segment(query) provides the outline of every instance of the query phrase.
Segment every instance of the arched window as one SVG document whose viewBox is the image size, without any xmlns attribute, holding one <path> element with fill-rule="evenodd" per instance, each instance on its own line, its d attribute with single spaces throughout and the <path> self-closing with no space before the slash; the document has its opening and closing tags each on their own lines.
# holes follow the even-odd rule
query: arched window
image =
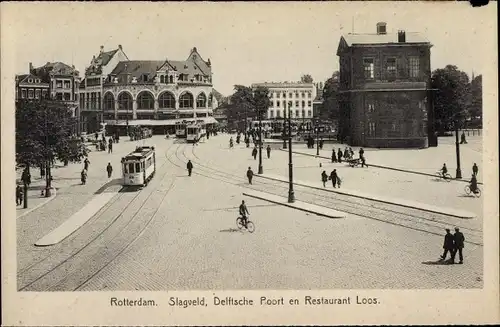
<svg viewBox="0 0 500 327">
<path fill-rule="evenodd" d="M 123 92 L 118 96 L 118 100 L 119 110 L 132 110 L 133 108 L 133 100 L 131 95 L 127 92 Z"/>
<path fill-rule="evenodd" d="M 115 108 L 115 102 L 114 97 L 110 92 L 106 93 L 103 100 L 104 110 L 114 110 Z"/>
<path fill-rule="evenodd" d="M 191 93 L 186 92 L 181 95 L 179 101 L 179 107 L 182 108 L 193 108 L 193 97 Z"/>
<path fill-rule="evenodd" d="M 170 75 L 169 78 L 169 83 L 172 83 L 170 84 L 174 83 L 174 80 L 172 75 Z"/>
<path fill-rule="evenodd" d="M 207 98 L 205 94 L 204 93 L 200 93 L 197 97 L 196 104 L 197 108 L 205 108 L 206 106 Z"/>
<path fill-rule="evenodd" d="M 160 78 L 160 83 L 165 83 L 165 76 L 161 75 Z"/>
<path fill-rule="evenodd" d="M 152 95 L 148 92 L 146 91 L 142 91 L 137 97 L 137 109 L 146 109 L 146 110 L 150 109 L 154 109 L 154 99 Z"/>
<path fill-rule="evenodd" d="M 170 108 L 174 109 L 175 107 L 175 99 L 173 95 L 169 92 L 163 92 L 159 97 L 159 108 Z"/>
</svg>

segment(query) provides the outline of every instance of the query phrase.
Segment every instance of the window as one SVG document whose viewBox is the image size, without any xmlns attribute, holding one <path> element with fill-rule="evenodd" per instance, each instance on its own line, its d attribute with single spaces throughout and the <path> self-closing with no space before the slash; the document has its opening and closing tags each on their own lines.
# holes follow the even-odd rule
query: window
<svg viewBox="0 0 500 327">
<path fill-rule="evenodd" d="M 291 92 L 288 94 L 290 99 L 291 98 L 293 97 L 293 94 Z"/>
<path fill-rule="evenodd" d="M 298 117 L 299 117 L 299 110 L 296 110 L 295 112 L 295 116 Z"/>
<path fill-rule="evenodd" d="M 270 118 L 273 118 L 274 116 L 274 111 L 272 110 L 270 110 L 269 115 Z"/>
<path fill-rule="evenodd" d="M 126 110 L 131 111 L 133 106 L 133 100 L 131 95 L 127 92 L 123 92 L 119 94 L 118 99 L 118 110 Z"/>
<path fill-rule="evenodd" d="M 298 107 L 299 107 L 299 101 L 295 101 L 295 106 Z"/>
<path fill-rule="evenodd" d="M 26 89 L 22 89 L 21 92 L 21 98 L 24 99 L 26 98 Z"/>
<path fill-rule="evenodd" d="M 311 92 L 308 92 L 308 98 L 311 98 L 311 94 L 312 96 Z"/>
<path fill-rule="evenodd" d="M 66 101 L 70 101 L 71 99 L 71 94 L 69 93 L 64 93 L 64 100 Z"/>
<path fill-rule="evenodd" d="M 196 103 L 197 108 L 205 108 L 206 106 L 207 98 L 205 94 L 203 93 L 201 93 L 197 96 Z"/>
<path fill-rule="evenodd" d="M 308 110 L 308 117 L 311 117 L 312 115 L 312 114 L 311 110 Z"/>
<path fill-rule="evenodd" d="M 369 128 L 368 133 L 369 136 L 375 136 L 376 134 L 376 127 L 375 122 L 369 122 L 368 125 Z"/>
<path fill-rule="evenodd" d="M 278 107 L 279 109 L 280 105 L 280 101 L 277 101 L 276 103 L 276 107 Z"/>
<path fill-rule="evenodd" d="M 301 97 L 304 98 L 305 96 L 305 92 L 301 92 Z"/>
<path fill-rule="evenodd" d="M 175 99 L 173 95 L 169 92 L 165 92 L 160 95 L 158 100 L 159 102 L 159 108 L 169 108 L 174 109 L 175 107 Z"/>
<path fill-rule="evenodd" d="M 148 74 L 142 74 L 142 81 L 144 82 L 148 82 Z"/>
<path fill-rule="evenodd" d="M 29 78 L 28 81 L 29 83 L 33 83 L 33 79 Z"/>
<path fill-rule="evenodd" d="M 174 83 L 174 80 L 172 75 L 170 75 L 169 78 L 169 82 L 170 84 Z"/>
<path fill-rule="evenodd" d="M 36 99 L 40 99 L 40 91 L 41 90 L 37 89 L 35 91 L 35 97 Z"/>
<path fill-rule="evenodd" d="M 370 101 L 366 103 L 366 108 L 369 113 L 371 113 L 375 111 L 375 104 L 372 102 Z"/>
<path fill-rule="evenodd" d="M 135 172 L 137 173 L 141 172 L 141 163 L 135 163 Z"/>
<path fill-rule="evenodd" d="M 42 91 L 42 98 L 45 99 L 47 98 L 47 90 L 45 89 L 43 90 Z"/>
<path fill-rule="evenodd" d="M 63 94 L 61 93 L 56 93 L 56 100 L 62 101 L 63 99 Z"/>
<path fill-rule="evenodd" d="M 189 93 L 187 92 L 182 94 L 179 100 L 180 102 L 179 104 L 180 108 L 193 108 L 193 96 Z"/>
<path fill-rule="evenodd" d="M 70 81 L 64 81 L 64 87 L 65 89 L 69 89 L 70 87 Z"/>
<path fill-rule="evenodd" d="M 279 117 L 277 118 L 281 117 L 281 112 L 282 111 L 278 110 L 276 112 L 276 117 Z"/>
<path fill-rule="evenodd" d="M 154 109 L 154 99 L 150 92 L 144 91 L 137 96 L 137 109 L 144 109 L 149 110 Z"/>
<path fill-rule="evenodd" d="M 410 57 L 409 60 L 409 67 L 408 65 L 409 71 L 409 77 L 412 78 L 418 78 L 419 76 L 420 69 L 419 64 L 419 57 Z"/>
<path fill-rule="evenodd" d="M 311 101 L 308 101 L 308 107 L 311 107 Z"/>
<path fill-rule="evenodd" d="M 387 79 L 395 79 L 396 77 L 396 69 L 397 71 L 396 62 L 396 58 L 387 58 L 386 61 L 386 75 Z"/>
<path fill-rule="evenodd" d="M 363 61 L 364 71 L 364 75 L 365 79 L 374 79 L 374 59 L 372 58 L 364 58 Z"/>
<path fill-rule="evenodd" d="M 165 76 L 161 75 L 160 78 L 160 83 L 165 83 Z"/>
<path fill-rule="evenodd" d="M 281 93 L 276 93 L 277 98 L 279 99 L 281 97 Z"/>
<path fill-rule="evenodd" d="M 62 81 L 58 80 L 56 82 L 56 88 L 62 88 Z"/>
<path fill-rule="evenodd" d="M 306 107 L 306 103 L 303 99 L 302 104 L 302 108 L 305 108 Z"/>
<path fill-rule="evenodd" d="M 29 99 L 33 99 L 34 95 L 34 93 L 32 89 L 29 89 L 28 92 L 28 97 Z"/>
<path fill-rule="evenodd" d="M 283 92 L 283 98 L 286 98 L 286 92 Z"/>
</svg>

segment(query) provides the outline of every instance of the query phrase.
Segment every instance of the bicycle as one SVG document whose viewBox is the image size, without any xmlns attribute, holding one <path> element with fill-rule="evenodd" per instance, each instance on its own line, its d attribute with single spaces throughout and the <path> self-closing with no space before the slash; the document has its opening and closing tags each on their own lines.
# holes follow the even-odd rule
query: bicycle
<svg viewBox="0 0 500 327">
<path fill-rule="evenodd" d="M 469 195 L 472 193 L 473 195 L 474 196 L 478 198 L 481 196 L 481 191 L 478 186 L 477 188 L 476 186 L 476 191 L 474 192 L 473 193 L 470 187 L 470 185 L 466 185 L 464 189 L 466 194 Z"/>
<path fill-rule="evenodd" d="M 442 171 L 438 171 L 437 173 L 436 171 L 436 174 L 438 178 L 446 180 L 448 182 L 450 182 L 452 180 L 452 176 L 448 173 L 444 174 L 444 175 L 443 177 Z"/>
<path fill-rule="evenodd" d="M 255 227 L 254 223 L 247 218 L 247 222 L 246 227 L 243 222 L 243 217 L 238 217 L 236 220 L 237 227 L 241 230 L 244 226 L 250 233 L 253 233 L 255 231 Z"/>
</svg>

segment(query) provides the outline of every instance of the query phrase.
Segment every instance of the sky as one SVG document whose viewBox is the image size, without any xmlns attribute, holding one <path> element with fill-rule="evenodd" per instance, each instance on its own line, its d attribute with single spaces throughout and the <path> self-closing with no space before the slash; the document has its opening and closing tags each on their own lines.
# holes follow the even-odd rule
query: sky
<svg viewBox="0 0 500 327">
<path fill-rule="evenodd" d="M 204 60 L 211 58 L 214 88 L 225 95 L 232 94 L 234 84 L 249 85 L 254 82 L 277 81 L 298 81 L 303 74 L 311 74 L 315 82 L 326 81 L 339 66 L 336 52 L 341 35 L 348 33 L 376 33 L 376 22 L 387 22 L 388 33 L 402 29 L 409 32 L 421 32 L 432 42 L 431 65 L 433 70 L 451 64 L 468 73 L 483 74 L 481 54 L 485 49 L 486 35 L 497 27 L 493 18 L 497 8 L 471 8 L 468 2 L 439 3 L 435 2 L 402 3 L 392 2 L 345 2 L 313 3 L 309 2 L 225 3 L 60 3 L 51 2 L 30 4 L 3 3 L 2 8 L 2 44 L 9 44 L 8 51 L 13 51 L 14 62 L 8 62 L 19 74 L 26 73 L 30 62 L 36 67 L 55 61 L 74 64 L 82 77 L 93 56 L 98 54 L 101 45 L 108 51 L 117 48 L 120 43 L 130 60 L 185 60 L 195 46 Z"/>
</svg>

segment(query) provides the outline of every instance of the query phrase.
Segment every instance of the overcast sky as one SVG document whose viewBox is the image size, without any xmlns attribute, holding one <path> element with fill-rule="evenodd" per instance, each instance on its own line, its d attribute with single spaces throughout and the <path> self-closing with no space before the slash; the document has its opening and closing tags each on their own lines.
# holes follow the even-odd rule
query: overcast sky
<svg viewBox="0 0 500 327">
<path fill-rule="evenodd" d="M 214 88 L 226 95 L 231 94 L 234 83 L 248 85 L 254 82 L 299 80 L 302 74 L 309 73 L 317 81 L 324 81 L 338 68 L 337 45 L 342 34 L 351 32 L 362 33 L 376 33 L 376 22 L 385 21 L 389 32 L 401 29 L 411 32 L 422 32 L 432 42 L 432 69 L 443 67 L 447 64 L 454 64 L 469 74 L 474 70 L 476 74 L 482 73 L 481 50 L 484 45 L 484 32 L 497 26 L 491 19 L 485 20 L 496 8 L 472 9 L 468 3 L 400 3 L 390 2 L 361 3 L 303 3 L 181 3 L 70 3 L 2 4 L 2 46 L 7 41 L 16 58 L 12 64 L 17 73 L 27 73 L 29 62 L 38 67 L 49 61 L 59 61 L 76 66 L 82 76 L 93 55 L 98 55 L 100 46 L 104 45 L 106 51 L 116 49 L 120 43 L 130 60 L 184 60 L 195 45 L 204 60 L 210 58 L 212 63 Z"/>
</svg>

